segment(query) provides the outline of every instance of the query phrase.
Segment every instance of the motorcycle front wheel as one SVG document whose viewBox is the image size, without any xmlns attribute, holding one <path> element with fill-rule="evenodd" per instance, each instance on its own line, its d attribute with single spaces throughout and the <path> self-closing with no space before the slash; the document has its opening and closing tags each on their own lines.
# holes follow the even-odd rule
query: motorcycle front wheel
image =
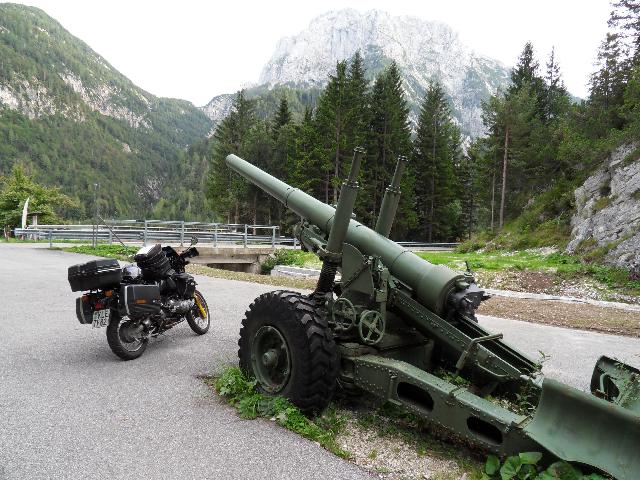
<svg viewBox="0 0 640 480">
<path fill-rule="evenodd" d="M 146 349 L 148 343 L 148 339 L 145 335 L 139 322 L 134 321 L 125 316 L 121 317 L 117 315 L 114 315 L 107 327 L 106 334 L 108 343 L 112 351 L 119 357 L 124 360 L 132 360 L 141 356 Z"/>
<path fill-rule="evenodd" d="M 205 334 L 209 330 L 210 324 L 210 315 L 208 306 L 202 294 L 197 289 L 194 294 L 195 304 L 193 308 L 187 314 L 186 319 L 190 327 L 196 334 L 201 335 Z"/>
</svg>

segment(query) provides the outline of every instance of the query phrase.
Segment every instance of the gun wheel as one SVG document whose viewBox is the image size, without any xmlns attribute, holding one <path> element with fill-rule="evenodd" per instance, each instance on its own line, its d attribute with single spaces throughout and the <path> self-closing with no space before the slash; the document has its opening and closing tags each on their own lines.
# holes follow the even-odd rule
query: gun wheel
<svg viewBox="0 0 640 480">
<path fill-rule="evenodd" d="M 238 343 L 240 366 L 248 375 L 257 379 L 256 389 L 266 394 L 284 396 L 305 413 L 319 413 L 329 404 L 337 385 L 338 365 L 337 349 L 326 318 L 318 313 L 312 300 L 300 293 L 287 291 L 267 292 L 260 296 L 252 303 L 243 320 Z"/>
</svg>

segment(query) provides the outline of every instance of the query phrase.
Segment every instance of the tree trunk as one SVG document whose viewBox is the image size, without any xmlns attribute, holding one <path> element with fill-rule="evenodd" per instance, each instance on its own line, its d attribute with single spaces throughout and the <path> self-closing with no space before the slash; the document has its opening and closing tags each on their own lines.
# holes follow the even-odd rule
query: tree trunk
<svg viewBox="0 0 640 480">
<path fill-rule="evenodd" d="M 469 215 L 468 232 L 468 239 L 471 239 L 473 227 L 473 220 L 474 198 L 475 194 L 473 191 L 473 181 L 470 181 L 469 190 L 468 194 L 470 195 Z"/>
<path fill-rule="evenodd" d="M 496 166 L 494 162 L 492 180 L 492 184 L 491 207 L 491 220 L 490 225 L 491 231 L 494 231 L 494 223 L 495 201 L 495 196 L 496 174 Z"/>
<path fill-rule="evenodd" d="M 434 117 L 433 139 L 432 148 L 432 164 L 431 187 L 431 202 L 429 216 L 428 242 L 433 242 L 433 231 L 435 211 L 435 191 L 436 161 L 436 148 L 437 126 L 437 121 Z"/>
<path fill-rule="evenodd" d="M 504 155 L 503 159 L 502 182 L 501 200 L 500 209 L 499 228 L 502 229 L 504 221 L 504 213 L 505 199 L 506 189 L 507 167 L 508 154 L 509 136 L 509 128 L 507 125 L 505 132 Z"/>
<path fill-rule="evenodd" d="M 337 119 L 336 132 L 336 138 L 335 136 L 336 144 L 336 149 L 334 171 L 333 196 L 333 201 L 334 205 L 337 205 L 338 197 L 338 189 L 340 173 L 340 142 L 341 128 L 340 115 Z"/>
<path fill-rule="evenodd" d="M 237 224 L 239 223 L 239 201 L 237 200 L 235 201 L 234 218 L 234 223 Z"/>
<path fill-rule="evenodd" d="M 330 179 L 330 175 L 331 174 L 327 173 L 325 179 L 325 203 L 328 204 L 329 204 L 329 189 Z"/>
</svg>

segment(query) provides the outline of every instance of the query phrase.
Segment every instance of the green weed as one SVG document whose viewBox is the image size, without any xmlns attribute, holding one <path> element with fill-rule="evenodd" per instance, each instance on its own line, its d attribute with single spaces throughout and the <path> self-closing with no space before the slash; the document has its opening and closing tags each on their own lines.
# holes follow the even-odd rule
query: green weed
<svg viewBox="0 0 640 480">
<path fill-rule="evenodd" d="M 261 274 L 269 274 L 276 265 L 282 265 L 302 267 L 320 268 L 321 262 L 315 254 L 301 250 L 279 249 L 261 265 Z"/>
<path fill-rule="evenodd" d="M 593 208 L 594 212 L 596 212 L 602 210 L 607 207 L 611 204 L 613 200 L 611 196 L 605 196 L 600 198 L 594 203 Z"/>
<path fill-rule="evenodd" d="M 98 244 L 95 248 L 89 245 L 80 245 L 60 248 L 61 250 L 76 253 L 91 255 L 108 258 L 112 258 L 125 261 L 131 260 L 131 256 L 135 254 L 139 249 L 141 247 L 131 246 L 122 247 L 122 245 L 114 244 Z"/>
<path fill-rule="evenodd" d="M 605 477 L 594 473 L 587 475 L 583 474 L 579 469 L 566 462 L 562 461 L 555 462 L 547 468 L 540 467 L 538 463 L 542 458 L 542 454 L 538 452 L 524 452 L 517 455 L 507 457 L 502 464 L 498 457 L 491 455 L 487 458 L 482 476 L 482 480 L 593 480 L 604 480 Z"/>
<path fill-rule="evenodd" d="M 255 390 L 256 381 L 248 378 L 238 367 L 228 367 L 219 378 L 205 380 L 209 385 L 213 386 L 220 396 L 226 399 L 228 403 L 235 407 L 241 417 L 251 419 L 260 417 L 270 419 L 282 426 L 306 438 L 316 442 L 331 452 L 343 458 L 347 458 L 351 455 L 339 446 L 336 441 L 337 436 L 344 430 L 346 420 L 333 408 L 329 408 L 323 415 L 312 420 L 307 417 L 296 407 L 285 398 L 267 396 L 260 393 Z"/>
</svg>

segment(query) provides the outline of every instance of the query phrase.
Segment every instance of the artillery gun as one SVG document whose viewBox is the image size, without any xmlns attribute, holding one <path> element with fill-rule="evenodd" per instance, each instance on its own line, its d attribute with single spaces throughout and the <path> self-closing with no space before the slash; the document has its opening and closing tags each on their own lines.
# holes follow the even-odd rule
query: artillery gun
<svg viewBox="0 0 640 480">
<path fill-rule="evenodd" d="M 306 413 L 318 413 L 328 405 L 337 387 L 363 391 L 411 411 L 434 424 L 497 455 L 510 455 L 525 451 L 541 451 L 545 462 L 561 459 L 588 466 L 622 480 L 640 479 L 640 371 L 604 356 L 598 361 L 591 382 L 592 396 L 542 375 L 540 365 L 503 341 L 501 333 L 491 333 L 480 326 L 474 314 L 482 301 L 489 297 L 477 285 L 472 274 L 429 263 L 388 238 L 399 201 L 399 187 L 406 160 L 400 156 L 391 184 L 386 190 L 374 231 L 353 219 L 353 212 L 363 151 L 356 148 L 348 177 L 343 184 L 335 209 L 290 186 L 233 154 L 225 158 L 228 166 L 302 217 L 294 232 L 303 248 L 318 255 L 323 264 L 315 291 L 309 295 L 287 291 L 273 291 L 257 297 L 247 311 L 240 330 L 239 351 L 240 366 L 257 381 L 257 388 L 267 394 L 285 396 Z M 490 400 L 496 397 L 527 404 L 529 409 L 507 408 Z M 464 385 L 449 380 L 459 376 L 467 380 Z"/>
</svg>

